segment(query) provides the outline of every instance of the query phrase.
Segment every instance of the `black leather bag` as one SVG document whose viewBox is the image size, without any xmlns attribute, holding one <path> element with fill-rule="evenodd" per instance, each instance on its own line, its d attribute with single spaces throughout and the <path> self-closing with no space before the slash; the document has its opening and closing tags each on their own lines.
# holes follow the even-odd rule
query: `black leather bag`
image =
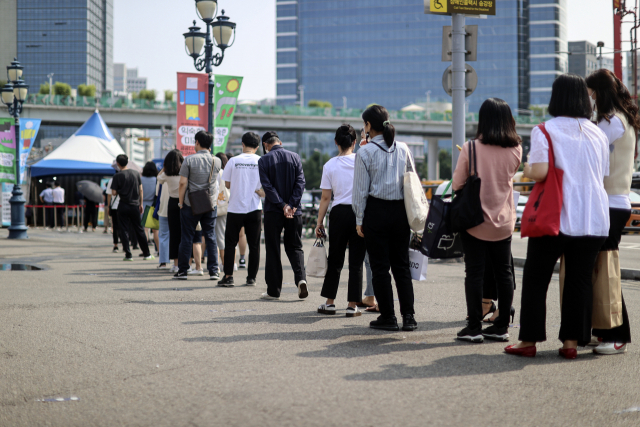
<svg viewBox="0 0 640 427">
<path fill-rule="evenodd" d="M 469 176 L 464 186 L 459 190 L 455 192 L 455 196 L 452 201 L 451 210 L 451 228 L 453 232 L 458 233 L 480 225 L 485 221 L 480 198 L 481 179 L 478 175 L 477 170 L 477 163 L 475 141 L 469 142 Z"/>
<path fill-rule="evenodd" d="M 217 205 L 217 201 L 216 199 L 215 204 L 212 202 L 210 193 L 209 188 L 201 190 L 193 192 L 189 192 L 188 196 L 193 216 L 194 215 L 199 215 L 207 213 L 212 212 Z M 208 181 L 210 187 L 215 165 L 215 160 L 212 156 L 212 165 Z"/>
</svg>

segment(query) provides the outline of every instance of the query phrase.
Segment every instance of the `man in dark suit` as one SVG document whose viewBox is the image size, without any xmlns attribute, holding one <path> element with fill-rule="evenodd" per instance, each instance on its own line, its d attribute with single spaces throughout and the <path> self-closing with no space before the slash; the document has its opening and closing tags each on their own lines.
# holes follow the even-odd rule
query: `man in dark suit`
<svg viewBox="0 0 640 427">
<path fill-rule="evenodd" d="M 265 155 L 261 157 L 258 163 L 261 184 L 265 193 L 264 216 L 264 229 L 266 258 L 265 267 L 265 279 L 267 286 L 267 292 L 262 295 L 262 299 L 272 300 L 279 299 L 282 286 L 283 277 L 280 246 L 280 236 L 284 228 L 284 244 L 286 253 L 294 273 L 299 298 L 306 298 L 308 294 L 301 237 L 302 233 L 302 221 L 300 203 L 304 189 L 305 181 L 301 160 L 298 154 L 285 150 L 276 132 L 268 132 L 263 135 L 262 139 Z"/>
</svg>

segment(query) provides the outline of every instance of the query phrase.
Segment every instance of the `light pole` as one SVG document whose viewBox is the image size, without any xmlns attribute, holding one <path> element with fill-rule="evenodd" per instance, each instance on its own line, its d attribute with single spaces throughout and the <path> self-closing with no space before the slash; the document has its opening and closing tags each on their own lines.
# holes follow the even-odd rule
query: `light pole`
<svg viewBox="0 0 640 427">
<path fill-rule="evenodd" d="M 209 77 L 208 90 L 209 99 L 208 114 L 208 132 L 213 134 L 214 82 L 212 78 L 212 66 L 218 67 L 223 62 L 225 49 L 231 46 L 235 40 L 235 32 L 236 24 L 230 21 L 228 17 L 223 14 L 226 12 L 222 9 L 222 15 L 215 20 L 217 12 L 218 4 L 217 0 L 195 0 L 196 9 L 198 16 L 206 25 L 206 33 L 200 32 L 200 27 L 195 26 L 196 20 L 193 21 L 193 26 L 189 28 L 189 32 L 183 34 L 188 55 L 192 57 L 194 61 L 194 67 L 199 71 L 205 70 Z M 212 43 L 211 33 L 213 33 L 213 37 L 215 44 L 222 52 L 213 55 L 214 43 Z M 204 57 L 202 57 L 202 49 L 204 45 Z"/>
<path fill-rule="evenodd" d="M 2 101 L 8 108 L 10 115 L 14 117 L 15 123 L 15 156 L 14 160 L 15 168 L 15 182 L 10 201 L 11 207 L 11 224 L 9 228 L 9 239 L 24 239 L 28 238 L 25 222 L 25 215 L 24 206 L 26 202 L 20 185 L 19 165 L 20 157 L 20 134 L 19 117 L 22 110 L 22 106 L 27 97 L 28 91 L 28 87 L 22 79 L 22 74 L 23 68 L 15 57 L 14 60 L 7 69 L 8 82 L 2 90 Z"/>
<path fill-rule="evenodd" d="M 49 103 L 52 104 L 53 104 L 53 99 L 52 93 L 53 95 L 53 90 L 52 79 L 54 75 L 54 73 L 51 73 L 47 75 L 47 76 L 49 80 L 49 96 L 50 94 Z"/>
</svg>

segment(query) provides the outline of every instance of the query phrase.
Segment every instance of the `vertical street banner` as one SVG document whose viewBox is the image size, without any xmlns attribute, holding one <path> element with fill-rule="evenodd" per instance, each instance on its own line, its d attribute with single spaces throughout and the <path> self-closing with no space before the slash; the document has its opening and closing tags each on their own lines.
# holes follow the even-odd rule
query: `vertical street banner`
<svg viewBox="0 0 640 427">
<path fill-rule="evenodd" d="M 13 118 L 0 118 L 0 182 L 15 183 L 16 178 L 15 173 L 15 154 L 16 150 L 15 131 L 15 122 Z"/>
<path fill-rule="evenodd" d="M 195 73 L 177 73 L 177 86 L 178 90 L 177 103 L 177 119 L 176 146 L 182 152 L 185 157 L 195 153 L 195 134 L 199 131 L 208 129 L 208 75 Z"/>
<path fill-rule="evenodd" d="M 20 184 L 26 184 L 26 168 L 27 160 L 31 151 L 41 123 L 41 119 L 36 119 L 22 118 L 20 121 L 20 166 L 19 168 Z"/>
<path fill-rule="evenodd" d="M 212 151 L 215 154 L 219 152 L 225 152 L 227 147 L 228 141 L 230 135 L 238 97 L 243 79 L 243 77 L 232 76 L 216 75 L 215 78 L 214 111 L 214 141 Z"/>
</svg>

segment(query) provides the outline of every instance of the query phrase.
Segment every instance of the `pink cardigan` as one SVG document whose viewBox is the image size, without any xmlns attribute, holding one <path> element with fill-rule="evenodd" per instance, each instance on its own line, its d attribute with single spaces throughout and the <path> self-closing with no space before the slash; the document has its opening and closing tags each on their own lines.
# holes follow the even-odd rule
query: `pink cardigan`
<svg viewBox="0 0 640 427">
<path fill-rule="evenodd" d="M 521 162 L 522 152 L 522 147 L 505 148 L 498 146 L 482 144 L 478 139 L 475 143 L 478 175 L 481 179 L 481 186 L 480 195 L 485 221 L 478 226 L 467 230 L 469 234 L 481 240 L 488 241 L 499 241 L 509 238 L 514 231 L 516 216 L 513 195 L 512 179 L 517 172 Z M 469 141 L 464 145 L 459 157 L 457 165 L 453 175 L 453 190 L 457 190 L 463 187 L 469 175 Z"/>
</svg>

